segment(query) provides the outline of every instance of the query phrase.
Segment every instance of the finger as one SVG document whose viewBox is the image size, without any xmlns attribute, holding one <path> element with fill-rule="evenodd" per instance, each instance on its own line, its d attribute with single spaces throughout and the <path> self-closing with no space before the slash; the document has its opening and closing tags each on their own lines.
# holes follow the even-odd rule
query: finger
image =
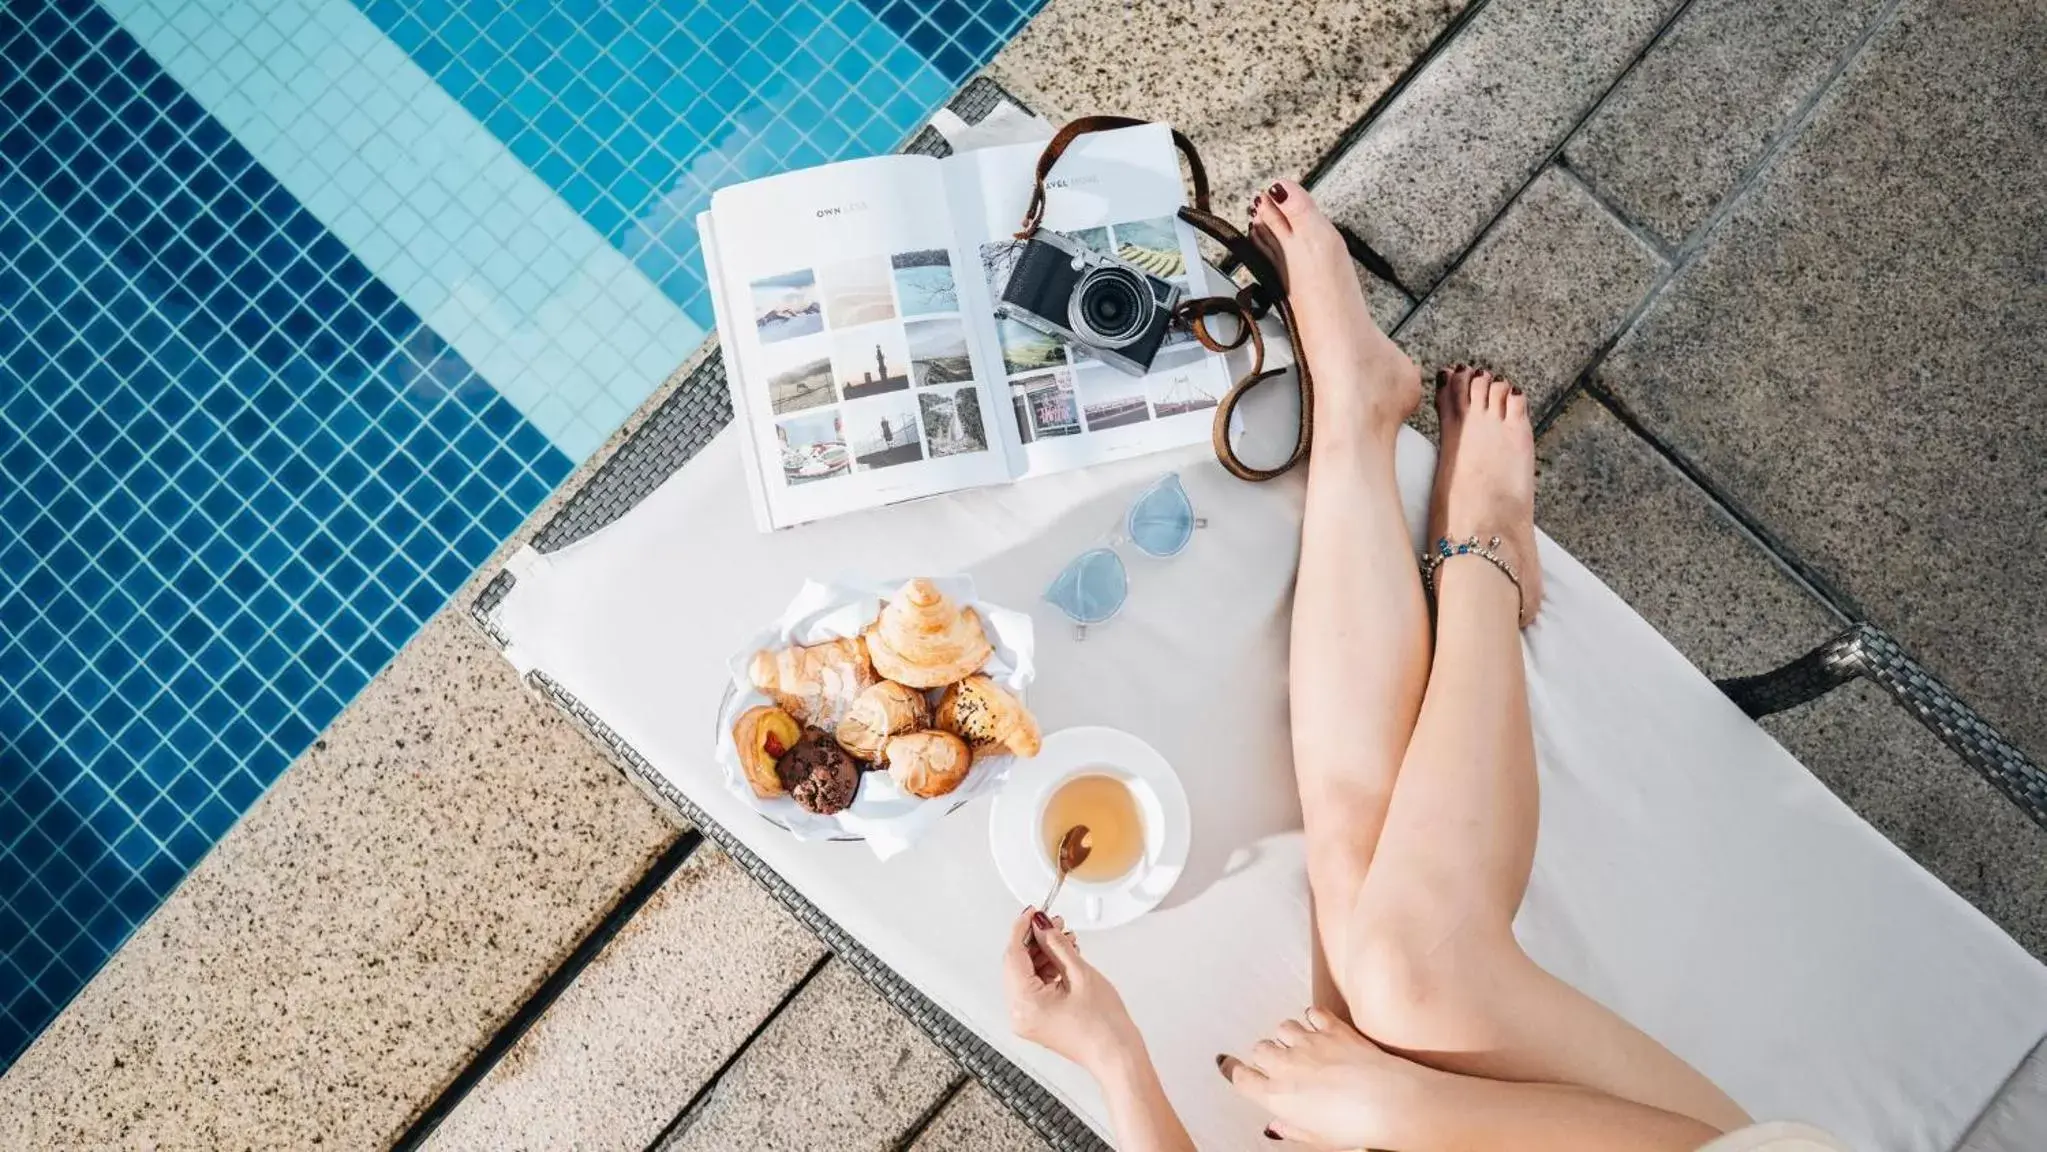
<svg viewBox="0 0 2047 1152">
<path fill-rule="evenodd" d="M 1216 1057 L 1218 1068 L 1223 1077 L 1240 1090 L 1261 1091 L 1267 1082 L 1267 1078 L 1264 1073 L 1252 1065 L 1232 1055 L 1222 1054 Z"/>
<path fill-rule="evenodd" d="M 1041 977 L 1037 960 L 1033 955 L 1034 950 L 1031 946 L 1031 909 L 1026 909 L 1023 915 L 1019 917 L 1004 951 L 1003 963 L 1007 974 L 1027 987 Z"/>
<path fill-rule="evenodd" d="M 1069 975 L 1084 963 L 1074 940 L 1070 934 L 1063 931 L 1054 931 L 1041 934 L 1038 939 L 1041 947 L 1061 969 L 1062 973 Z"/>
<path fill-rule="evenodd" d="M 1319 1144 L 1316 1140 L 1308 1134 L 1282 1120 L 1275 1119 L 1266 1125 L 1264 1132 L 1266 1139 L 1274 1141 L 1291 1141 L 1312 1144 Z"/>
</svg>

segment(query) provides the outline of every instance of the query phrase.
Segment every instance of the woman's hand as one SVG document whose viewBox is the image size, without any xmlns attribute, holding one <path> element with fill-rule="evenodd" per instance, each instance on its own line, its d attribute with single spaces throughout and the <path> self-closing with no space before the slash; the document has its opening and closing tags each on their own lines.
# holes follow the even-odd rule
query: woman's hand
<svg viewBox="0 0 2047 1152">
<path fill-rule="evenodd" d="M 1072 935 L 1064 930 L 1062 919 L 1049 918 L 1035 909 L 1027 909 L 1016 920 L 1004 957 L 1005 988 L 1012 1030 L 1021 1038 L 1035 1042 L 1079 1065 L 1101 1079 L 1117 1060 L 1144 1053 L 1140 1037 L 1115 987 L 1081 956 Z"/>
<path fill-rule="evenodd" d="M 1005 985 L 1013 1032 L 1078 1064 L 1095 1079 L 1107 1104 L 1116 1146 L 1126 1152 L 1197 1152 L 1168 1101 L 1137 1029 L 1113 984 L 1082 958 L 1071 934 L 1065 931 L 1062 921 L 1028 908 L 1015 923 L 1004 956 Z"/>
</svg>

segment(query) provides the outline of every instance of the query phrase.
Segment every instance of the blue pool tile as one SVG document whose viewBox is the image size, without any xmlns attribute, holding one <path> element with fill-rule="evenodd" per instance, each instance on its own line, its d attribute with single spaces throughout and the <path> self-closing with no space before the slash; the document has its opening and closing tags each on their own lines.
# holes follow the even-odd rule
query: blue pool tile
<svg viewBox="0 0 2047 1152">
<path fill-rule="evenodd" d="M 518 0 L 488 0 L 456 6 L 436 0 L 356 0 L 362 12 L 701 326 L 711 321 L 693 220 L 717 186 L 783 170 L 891 150 L 1013 35 L 1043 0 L 837 4 L 808 0 L 654 0 L 625 9 L 604 6 L 536 11 Z"/>
<path fill-rule="evenodd" d="M 522 516 L 572 464 L 308 214 L 97 6 L 27 1 L 0 13 L 0 137 L 12 164 L 0 174 L 0 743 L 0 1072 L 194 864 L 465 578 L 514 513 Z M 403 472 L 409 501 L 395 501 L 385 481 Z"/>
</svg>

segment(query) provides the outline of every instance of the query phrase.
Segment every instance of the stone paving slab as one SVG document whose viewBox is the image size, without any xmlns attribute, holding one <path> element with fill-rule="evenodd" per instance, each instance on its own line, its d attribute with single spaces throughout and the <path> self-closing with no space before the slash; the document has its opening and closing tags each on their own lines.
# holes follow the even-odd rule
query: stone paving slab
<svg viewBox="0 0 2047 1152">
<path fill-rule="evenodd" d="M 1506 376 L 1528 391 L 1534 412 L 1543 412 L 1611 340 L 1665 268 L 1659 256 L 1605 209 L 1568 173 L 1555 167 L 1545 170 L 1395 336 L 1411 356 L 1430 370 L 1458 361 L 1481 364 Z M 1418 414 L 1417 426 L 1433 434 L 1434 408 L 1426 403 Z"/>
<path fill-rule="evenodd" d="M 1823 81 L 1882 5 L 1880 0 L 1695 0 L 1565 147 L 1565 157 L 1622 211 L 1673 246 L 1687 239 Z"/>
<path fill-rule="evenodd" d="M 993 77 L 1054 123 L 1085 114 L 1114 113 L 1170 122 L 1194 141 L 1211 176 L 1217 210 L 1229 220 L 1241 219 L 1254 190 L 1275 176 L 1302 177 L 1424 51 L 1464 5 L 1463 0 L 1311 0 L 1283 5 L 1234 3 L 1229 0 L 1168 0 L 1137 4 L 1117 0 L 1051 0 L 989 66 Z"/>
<path fill-rule="evenodd" d="M 1391 261 L 1408 289 L 1422 294 L 1435 284 L 1646 46 L 1681 0 L 1617 0 L 1591 5 L 1565 0 L 1488 0 L 1451 43 L 1400 94 L 1316 186 L 1338 216 Z"/>
<path fill-rule="evenodd" d="M 1939 879 L 1995 921 L 2032 954 L 2047 962 L 2047 839 L 2047 834 L 1876 686 L 1858 680 L 1798 709 L 1766 718 L 1763 726 L 1847 803 Z"/>
<path fill-rule="evenodd" d="M 1019 1117 L 978 1082 L 969 1080 L 943 1108 L 911 1147 L 911 1152 L 1031 1152 L 1051 1148 Z"/>
<path fill-rule="evenodd" d="M 2047 187 L 2037 161 L 2047 153 L 2047 87 L 2039 83 L 2047 32 L 2036 5 L 1985 0 L 1912 0 L 1871 41 L 1799 134 L 1616 349 L 1598 375 L 1661 438 L 1686 456 L 1822 579 L 1899 640 L 2035 759 L 2047 758 L 2047 555 L 2038 548 L 2047 507 L 2040 462 L 2047 457 L 2047 413 L 2039 402 L 2040 367 L 2046 360 Z"/>
<path fill-rule="evenodd" d="M 453 609 L 439 613 L 204 860 L 0 1082 L 0 1146 L 26 1149 L 384 1148 L 676 834 L 580 734 L 528 697 L 511 669 Z"/>
<path fill-rule="evenodd" d="M 1817 646 L 1846 626 L 1825 605 L 1798 585 L 1773 558 L 1691 482 L 1589 395 L 1575 396 L 1538 440 L 1537 520 L 1546 532 L 1587 566 L 1710 678 L 1764 673 Z"/>
<path fill-rule="evenodd" d="M 647 1147 L 825 954 L 822 944 L 721 851 L 702 844 L 438 1128 L 428 1144 L 429 1149 L 504 1152 L 577 1149 L 581 1152 L 636 1152 Z"/>
<path fill-rule="evenodd" d="M 894 1148 L 925 1114 L 951 1093 L 964 1073 L 912 1023 L 893 1009 L 849 967 L 834 958 L 819 971 L 660 1146 L 660 1152 L 728 1152 L 735 1149 L 773 1149 L 777 1152 L 851 1152 Z"/>
</svg>

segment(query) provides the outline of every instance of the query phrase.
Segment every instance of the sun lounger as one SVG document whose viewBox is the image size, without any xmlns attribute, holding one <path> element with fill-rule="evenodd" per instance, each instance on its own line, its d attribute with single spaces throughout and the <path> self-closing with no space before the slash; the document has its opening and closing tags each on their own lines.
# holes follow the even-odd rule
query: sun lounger
<svg viewBox="0 0 2047 1152">
<path fill-rule="evenodd" d="M 1194 815 L 1193 853 L 1181 884 L 1157 913 L 1083 943 L 1125 992 L 1175 1102 L 1204 1148 L 1259 1148 L 1262 1117 L 1227 1090 L 1211 1063 L 1307 1003 L 1313 951 L 1286 727 L 1285 647 L 1301 493 L 1299 476 L 1262 486 L 1233 481 L 1199 452 L 1159 456 L 762 535 L 754 527 L 716 359 L 701 368 L 488 589 L 475 615 L 532 683 L 591 730 L 641 785 L 702 829 L 1059 1148 L 1099 1147 L 1103 1106 L 1079 1070 L 1007 1034 L 996 953 L 1017 906 L 994 873 L 984 801 L 956 811 L 913 850 L 884 864 L 858 843 L 798 843 L 727 793 L 710 754 L 726 656 L 809 576 L 970 572 L 990 601 L 1039 610 L 1039 677 L 1031 703 L 1049 729 L 1096 722 L 1132 730 L 1165 753 L 1185 782 Z M 2043 777 L 1873 630 L 1860 630 L 1779 675 L 1715 686 L 1582 565 L 1544 538 L 1547 603 L 1525 646 L 1543 789 L 1542 828 L 1533 878 L 1517 931 L 1534 956 L 1692 1061 L 1758 1116 L 1814 1121 L 1860 1149 L 2047 1148 L 2047 969 L 1862 821 L 1749 718 L 1858 674 L 1885 685 L 2040 819 Z M 1046 579 L 1115 521 L 1131 493 L 1175 466 L 1210 527 L 1175 561 L 1133 565 L 1133 597 L 1121 617 L 1078 642 L 1037 595 Z M 1417 543 L 1434 450 L 1411 432 L 1401 442 L 1400 479 Z"/>
</svg>

